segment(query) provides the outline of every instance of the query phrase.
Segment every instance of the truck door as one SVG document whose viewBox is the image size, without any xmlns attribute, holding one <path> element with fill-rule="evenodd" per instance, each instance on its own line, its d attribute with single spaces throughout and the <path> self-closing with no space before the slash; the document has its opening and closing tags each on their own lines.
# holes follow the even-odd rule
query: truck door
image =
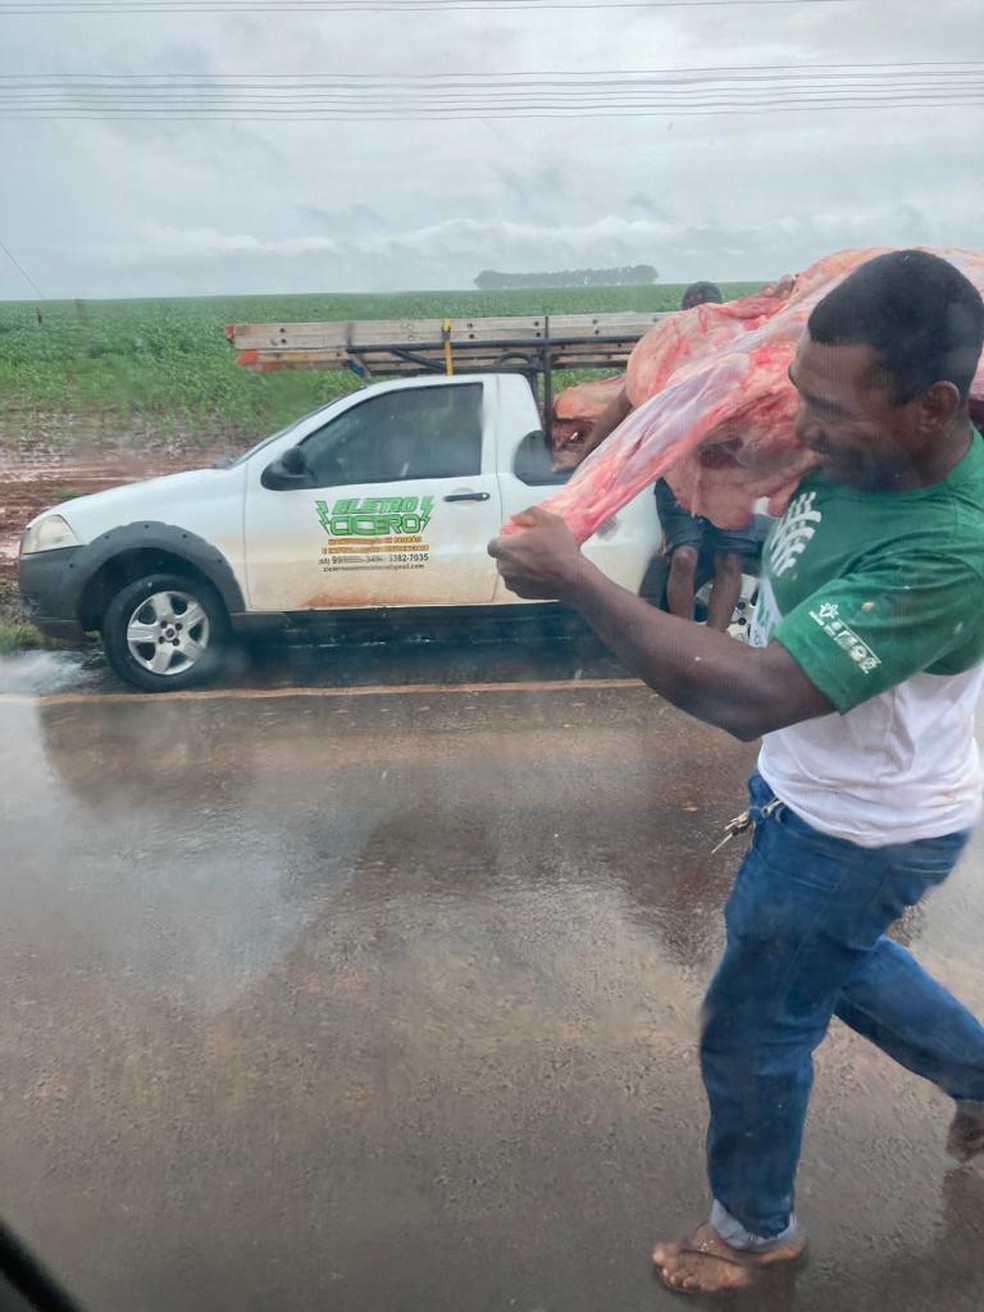
<svg viewBox="0 0 984 1312">
<path fill-rule="evenodd" d="M 359 398 L 297 444 L 302 455 L 298 478 L 286 486 L 271 474 L 270 455 L 260 452 L 248 479 L 245 531 L 249 609 L 256 611 L 300 611 L 363 607 L 481 605 L 492 600 L 496 575 L 485 546 L 502 519 L 493 443 L 487 436 L 492 427 L 494 380 L 462 380 L 431 379 L 387 385 Z"/>
</svg>

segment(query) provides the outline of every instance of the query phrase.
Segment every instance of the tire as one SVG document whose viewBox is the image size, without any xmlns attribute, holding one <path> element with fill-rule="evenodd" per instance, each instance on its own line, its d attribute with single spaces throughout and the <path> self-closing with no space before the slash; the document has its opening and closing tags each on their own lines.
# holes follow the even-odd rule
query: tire
<svg viewBox="0 0 984 1312">
<path fill-rule="evenodd" d="M 666 589 L 669 575 L 669 560 L 660 553 L 652 558 L 640 586 L 639 595 L 653 606 L 665 612 L 669 611 Z M 699 561 L 695 581 L 695 595 L 694 620 L 705 624 L 707 618 L 707 602 L 714 575 L 713 559 L 703 554 Z M 732 636 L 747 642 L 749 638 L 751 620 L 757 595 L 757 586 L 748 598 L 740 597 L 727 631 Z M 757 578 L 757 563 L 753 566 L 746 562 L 746 574 Z"/>
<path fill-rule="evenodd" d="M 751 633 L 751 625 L 757 601 L 758 591 L 757 586 L 748 598 L 740 597 L 728 629 L 730 636 L 746 643 L 750 643 Z"/>
<path fill-rule="evenodd" d="M 122 587 L 110 600 L 101 622 L 102 647 L 112 668 L 126 683 L 148 692 L 177 691 L 205 681 L 220 671 L 224 649 L 228 646 L 230 631 L 227 613 L 218 592 L 204 580 L 163 573 L 145 576 Z"/>
</svg>

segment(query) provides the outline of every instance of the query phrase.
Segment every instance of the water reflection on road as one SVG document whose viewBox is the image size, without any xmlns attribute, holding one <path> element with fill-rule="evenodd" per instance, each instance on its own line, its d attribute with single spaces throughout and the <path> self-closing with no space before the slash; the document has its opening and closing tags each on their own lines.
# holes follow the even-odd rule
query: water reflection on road
<svg viewBox="0 0 984 1312">
<path fill-rule="evenodd" d="M 672 1306 L 645 1269 L 650 1240 L 703 1213 L 700 1148 L 703 1114 L 694 1047 L 700 996 L 721 943 L 720 908 L 739 854 L 710 855 L 722 825 L 740 806 L 751 750 L 691 723 L 595 655 L 505 650 L 489 662 L 466 652 L 375 655 L 314 678 L 323 654 L 284 657 L 205 697 L 130 698 L 93 662 L 87 671 L 57 656 L 0 670 L 5 861 L 0 881 L 6 1130 L 0 1156 L 9 1216 L 97 1308 L 562 1308 Z M 941 1149 L 946 1103 L 838 1027 L 823 1049 L 800 1200 L 818 1255 L 797 1289 L 754 1304 L 804 1310 L 977 1308 L 981 1289 L 981 1182 L 947 1170 Z M 981 842 L 949 885 L 902 929 L 916 950 L 983 1011 Z"/>
</svg>

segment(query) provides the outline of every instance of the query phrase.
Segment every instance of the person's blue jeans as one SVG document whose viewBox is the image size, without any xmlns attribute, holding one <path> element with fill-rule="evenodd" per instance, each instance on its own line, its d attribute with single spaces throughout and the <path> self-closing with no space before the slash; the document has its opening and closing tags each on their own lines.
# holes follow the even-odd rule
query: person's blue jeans
<svg viewBox="0 0 984 1312">
<path fill-rule="evenodd" d="M 713 1198 L 751 1235 L 770 1240 L 788 1230 L 793 1211 L 794 1182 L 813 1075 L 812 1054 L 824 1037 L 834 1013 L 912 1072 L 933 1082 L 956 1100 L 984 1101 L 984 1025 L 920 967 L 908 951 L 884 935 L 896 918 L 949 875 L 967 843 L 969 833 L 870 849 L 820 833 L 779 802 L 760 775 L 750 779 L 754 840 L 739 872 L 726 909 L 727 948 L 707 994 L 701 1049 L 702 1071 L 711 1113 L 708 1141 L 708 1169 Z"/>
</svg>

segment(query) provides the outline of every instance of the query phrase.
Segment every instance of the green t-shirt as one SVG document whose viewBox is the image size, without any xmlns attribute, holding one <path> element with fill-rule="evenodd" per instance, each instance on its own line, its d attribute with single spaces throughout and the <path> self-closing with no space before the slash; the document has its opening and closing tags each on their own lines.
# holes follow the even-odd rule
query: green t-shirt
<svg viewBox="0 0 984 1312">
<path fill-rule="evenodd" d="M 942 483 L 908 492 L 870 492 L 831 483 L 819 475 L 803 481 L 781 520 L 773 528 L 764 550 L 764 604 L 757 623 L 765 626 L 765 640 L 777 639 L 841 713 L 923 671 L 943 675 L 965 672 L 984 658 L 984 440 L 977 436 L 966 456 Z"/>
<path fill-rule="evenodd" d="M 780 642 L 840 714 L 767 735 L 763 750 L 762 773 L 790 805 L 824 828 L 869 845 L 901 839 L 883 815 L 872 826 L 861 817 L 859 836 L 834 823 L 835 810 L 852 812 L 852 797 L 863 812 L 872 787 L 881 790 L 874 810 L 881 815 L 885 787 L 899 787 L 899 805 L 914 805 L 952 769 L 940 754 L 944 747 L 958 764 L 960 801 L 950 814 L 975 817 L 980 801 L 980 778 L 973 736 L 973 709 L 984 651 L 984 440 L 976 434 L 968 453 L 941 483 L 908 492 L 872 492 L 835 484 L 816 474 L 804 480 L 764 545 L 761 592 L 752 626 L 753 645 Z M 957 827 L 932 808 L 927 824 L 914 817 L 917 838 Z M 838 794 L 837 805 L 814 805 L 822 789 Z M 937 740 L 944 729 L 952 739 L 941 746 Z"/>
</svg>

